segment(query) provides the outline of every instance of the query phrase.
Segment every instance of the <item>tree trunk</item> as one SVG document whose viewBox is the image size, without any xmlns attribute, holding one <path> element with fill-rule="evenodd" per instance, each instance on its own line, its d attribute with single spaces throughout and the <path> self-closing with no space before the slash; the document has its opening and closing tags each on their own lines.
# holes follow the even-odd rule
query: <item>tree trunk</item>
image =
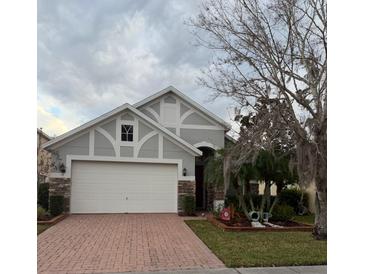
<svg viewBox="0 0 365 274">
<path fill-rule="evenodd" d="M 315 210 L 315 227 L 313 233 L 316 239 L 327 239 L 327 171 L 326 164 L 321 161 L 322 165 L 318 166 L 317 164 L 317 169 L 315 181 L 316 187 Z"/>
<path fill-rule="evenodd" d="M 239 209 L 241 209 L 244 213 L 247 219 L 250 219 L 248 212 L 248 210 L 246 204 L 245 199 L 244 199 L 247 192 L 246 191 L 246 183 L 243 179 L 241 182 L 239 178 L 235 189 L 238 194 L 239 205 Z"/>
<path fill-rule="evenodd" d="M 315 211 L 316 209 L 315 216 L 315 225 L 313 233 L 313 234 L 317 240 L 323 240 L 327 239 L 327 192 L 322 192 L 318 191 L 316 192 L 315 207 Z"/>
<path fill-rule="evenodd" d="M 246 194 L 249 200 L 250 210 L 250 211 L 254 211 L 255 209 L 255 208 L 252 198 L 252 194 L 251 185 L 249 180 L 246 180 L 245 183 L 245 188 L 246 186 L 245 192 L 245 196 Z"/>
<path fill-rule="evenodd" d="M 229 154 L 227 152 L 224 156 L 223 164 L 223 168 L 224 186 L 224 198 L 226 195 L 230 184 L 231 176 L 231 158 Z"/>
<path fill-rule="evenodd" d="M 315 213 L 315 227 L 313 233 L 316 239 L 322 240 L 327 238 L 327 143 L 326 120 L 325 120 L 321 129 L 317 132 L 316 137 L 317 149 L 315 181 L 316 186 Z"/>
<path fill-rule="evenodd" d="M 276 195 L 272 205 L 271 206 L 269 210 L 269 214 L 273 213 L 272 212 L 279 200 L 278 195 Z"/>
<path fill-rule="evenodd" d="M 260 211 L 259 209 L 260 214 L 260 218 L 262 218 L 262 215 L 265 208 L 265 202 L 267 202 L 267 198 L 270 194 L 270 183 L 269 181 L 265 181 L 265 186 L 264 193 L 261 200 Z"/>
</svg>

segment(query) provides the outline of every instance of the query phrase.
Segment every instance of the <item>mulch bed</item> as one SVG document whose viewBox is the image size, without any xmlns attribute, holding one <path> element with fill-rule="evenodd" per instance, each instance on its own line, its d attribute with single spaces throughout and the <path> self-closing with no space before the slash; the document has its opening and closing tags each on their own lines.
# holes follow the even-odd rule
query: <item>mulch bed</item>
<svg viewBox="0 0 365 274">
<path fill-rule="evenodd" d="M 313 230 L 313 226 L 299 223 L 293 221 L 279 222 L 271 221 L 269 222 L 276 225 L 285 226 L 283 227 L 252 227 L 251 222 L 246 219 L 242 217 L 233 221 L 224 221 L 216 218 L 212 215 L 207 216 L 207 220 L 214 225 L 226 231 L 237 231 L 237 232 L 241 231 L 252 232 L 263 231 L 267 232 L 292 231 L 307 231 L 309 232 Z"/>
<path fill-rule="evenodd" d="M 42 224 L 53 225 L 61 221 L 67 217 L 69 215 L 67 214 L 61 214 L 55 217 L 51 217 L 50 219 L 46 220 L 37 220 L 37 224 Z"/>
</svg>

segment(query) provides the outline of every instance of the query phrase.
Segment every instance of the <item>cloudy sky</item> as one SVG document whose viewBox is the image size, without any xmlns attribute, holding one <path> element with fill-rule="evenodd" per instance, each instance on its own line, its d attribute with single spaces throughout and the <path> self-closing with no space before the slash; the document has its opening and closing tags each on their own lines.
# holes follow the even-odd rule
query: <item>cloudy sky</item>
<svg viewBox="0 0 365 274">
<path fill-rule="evenodd" d="M 234 103 L 226 98 L 219 98 L 213 102 L 209 100 L 212 94 L 210 90 L 200 87 L 196 81 L 203 68 L 207 67 L 212 53 L 205 49 L 194 46 L 194 38 L 184 21 L 198 13 L 199 0 L 150 0 L 146 1 L 140 0 L 100 0 L 96 1 L 86 0 L 60 1 L 38 0 L 38 127 L 42 127 L 46 133 L 52 136 L 61 134 L 126 102 L 132 104 L 170 85 L 174 86 L 225 120 L 229 121 Z"/>
</svg>

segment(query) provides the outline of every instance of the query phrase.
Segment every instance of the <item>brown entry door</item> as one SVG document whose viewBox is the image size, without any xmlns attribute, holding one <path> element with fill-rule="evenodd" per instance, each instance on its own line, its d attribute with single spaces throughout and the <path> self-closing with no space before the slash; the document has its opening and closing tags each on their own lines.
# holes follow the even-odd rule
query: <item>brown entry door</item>
<svg viewBox="0 0 365 274">
<path fill-rule="evenodd" d="M 200 165 L 197 165 L 195 168 L 196 189 L 196 208 L 202 210 L 206 209 L 205 208 L 205 200 L 204 177 L 204 166 Z"/>
</svg>

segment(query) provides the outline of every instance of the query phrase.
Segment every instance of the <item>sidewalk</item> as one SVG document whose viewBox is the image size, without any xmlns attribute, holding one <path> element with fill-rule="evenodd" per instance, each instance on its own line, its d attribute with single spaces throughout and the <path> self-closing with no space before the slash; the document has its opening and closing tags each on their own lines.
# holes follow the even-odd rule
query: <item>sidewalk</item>
<svg viewBox="0 0 365 274">
<path fill-rule="evenodd" d="M 243 268 L 231 268 L 217 269 L 195 270 L 181 270 L 170 272 L 172 271 L 154 272 L 126 272 L 132 274 L 144 274 L 148 273 L 155 274 L 327 274 L 327 266 L 291 266 L 289 267 L 277 267 Z"/>
</svg>

